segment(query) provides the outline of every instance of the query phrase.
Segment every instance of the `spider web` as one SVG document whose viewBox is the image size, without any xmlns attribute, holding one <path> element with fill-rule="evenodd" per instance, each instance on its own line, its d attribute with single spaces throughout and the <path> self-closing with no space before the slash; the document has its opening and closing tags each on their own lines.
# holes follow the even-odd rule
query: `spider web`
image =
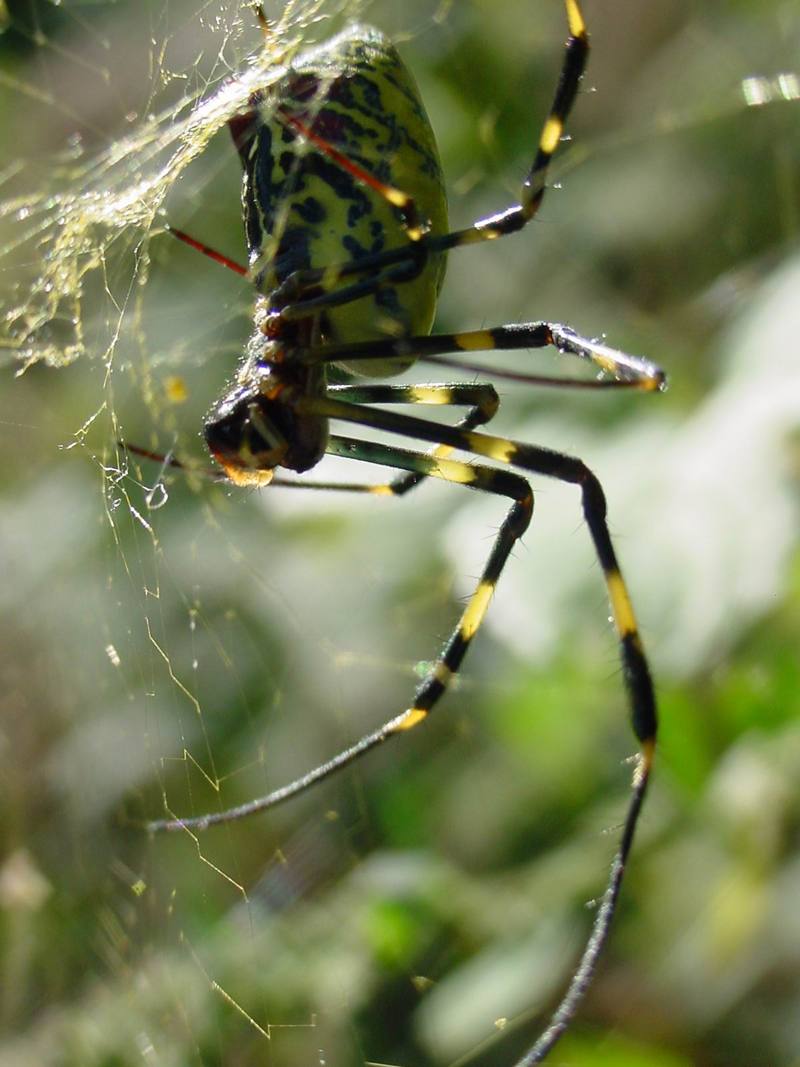
<svg viewBox="0 0 800 1067">
<path fill-rule="evenodd" d="M 4 758 L 9 830 L 0 889 L 9 924 L 3 1063 L 447 1063 L 510 1063 L 565 980 L 602 883 L 624 801 L 624 759 L 631 751 L 604 596 L 571 492 L 539 483 L 535 526 L 514 558 L 454 696 L 426 728 L 281 811 L 213 833 L 146 838 L 143 819 L 217 810 L 289 781 L 401 708 L 453 621 L 502 517 L 495 505 L 434 485 L 393 506 L 371 500 L 235 491 L 120 454 L 119 438 L 207 466 L 197 432 L 247 335 L 252 295 L 238 278 L 165 235 L 167 221 L 240 261 L 239 168 L 224 125 L 254 87 L 271 83 L 299 51 L 351 18 L 368 18 L 401 42 L 438 129 L 457 226 L 513 201 L 554 82 L 564 30 L 561 5 L 508 3 L 501 19 L 478 3 L 405 5 L 319 0 L 267 6 L 272 29 L 265 43 L 248 6 L 232 2 L 40 3 L 8 5 L 0 81 L 4 107 L 0 185 L 1 344 L 9 367 L 3 391 L 4 485 Z M 725 1030 L 726 1064 L 790 1061 L 794 988 L 763 1003 L 770 973 L 794 973 L 792 851 L 779 843 L 799 763 L 791 596 L 796 593 L 796 432 L 800 391 L 793 349 L 797 271 L 796 36 L 778 2 L 729 14 L 632 14 L 621 44 L 618 13 L 587 6 L 594 47 L 587 87 L 579 102 L 544 211 L 528 236 L 493 246 L 451 257 L 439 330 L 550 316 L 664 363 L 673 382 L 658 411 L 646 400 L 505 393 L 503 432 L 582 455 L 605 481 L 618 543 L 667 703 L 662 779 L 635 863 L 617 953 L 568 1052 L 574 1064 L 685 1064 L 690 1039 L 706 1059 L 733 1005 L 741 1021 Z M 679 1007 L 661 1042 L 631 1023 L 666 998 Z M 729 844 L 752 833 L 746 856 Z"/>
</svg>

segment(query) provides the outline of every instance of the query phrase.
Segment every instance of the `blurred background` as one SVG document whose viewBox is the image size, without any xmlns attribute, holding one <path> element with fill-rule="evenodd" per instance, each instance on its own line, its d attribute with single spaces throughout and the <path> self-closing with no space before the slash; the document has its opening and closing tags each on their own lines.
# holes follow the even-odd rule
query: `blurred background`
<svg viewBox="0 0 800 1067">
<path fill-rule="evenodd" d="M 280 810 L 203 833 L 147 838 L 142 820 L 218 810 L 286 783 L 402 709 L 454 623 L 503 515 L 501 505 L 441 484 L 426 485 L 402 501 L 229 488 L 119 454 L 118 437 L 206 467 L 199 428 L 246 340 L 252 295 L 241 279 L 161 233 L 165 220 L 243 261 L 238 162 L 222 119 L 194 107 L 246 66 L 260 39 L 251 11 L 232 2 L 0 3 L 0 302 L 2 306 L 0 747 L 4 816 L 0 840 L 0 1064 L 35 1065 L 465 1064 L 510 1066 L 532 1042 L 569 979 L 602 891 L 625 809 L 634 750 L 606 598 L 574 491 L 537 478 L 535 523 L 512 558 L 458 683 L 429 722 Z M 534 391 L 502 383 L 498 432 L 582 456 L 606 486 L 612 529 L 658 681 L 662 727 L 657 767 L 608 950 L 577 1021 L 549 1061 L 574 1067 L 746 1067 L 800 1064 L 800 723 L 798 499 L 800 460 L 798 29 L 795 5 L 785 1 L 585 3 L 594 51 L 541 214 L 521 236 L 452 254 L 436 327 L 443 331 L 548 317 L 662 364 L 671 388 L 649 396 Z M 394 37 L 419 83 L 440 143 L 455 227 L 516 201 L 558 73 L 566 23 L 560 0 L 342 3 L 266 4 L 288 48 L 328 35 L 348 16 L 363 16 Z M 198 125 L 191 161 L 176 180 L 172 110 Z M 496 363 L 558 373 L 557 359 L 519 352 Z M 441 377 L 416 366 L 409 381 Z"/>
</svg>

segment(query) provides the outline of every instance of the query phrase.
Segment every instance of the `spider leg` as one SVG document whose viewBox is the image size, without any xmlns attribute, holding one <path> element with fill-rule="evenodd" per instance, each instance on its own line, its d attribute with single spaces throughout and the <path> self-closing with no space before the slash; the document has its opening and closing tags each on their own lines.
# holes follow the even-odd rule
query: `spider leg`
<svg viewBox="0 0 800 1067">
<path fill-rule="evenodd" d="M 294 272 L 270 293 L 270 306 L 279 312 L 282 319 L 288 321 L 305 318 L 320 310 L 350 303 L 377 292 L 385 287 L 411 281 L 421 272 L 427 257 L 425 250 L 419 251 L 417 246 L 409 245 L 403 249 L 404 254 L 389 269 L 369 271 L 369 277 L 340 288 L 326 288 L 336 284 L 342 275 L 337 266 L 322 271 L 322 277 L 317 280 L 314 289 L 323 291 L 307 297 L 301 295 L 312 284 L 304 275 L 317 275 L 317 271 Z"/>
<path fill-rule="evenodd" d="M 623 672 L 633 729 L 641 745 L 620 842 L 613 860 L 603 898 L 573 978 L 543 1033 L 515 1067 L 528 1067 L 543 1060 L 569 1024 L 590 983 L 610 931 L 627 862 L 650 777 L 655 751 L 657 724 L 654 691 L 634 612 L 614 551 L 606 519 L 606 502 L 600 482 L 581 460 L 540 447 L 457 427 L 444 426 L 411 416 L 355 404 L 330 396 L 300 398 L 295 406 L 299 413 L 313 413 L 467 452 L 578 486 L 581 490 L 584 516 L 604 575 L 619 640 Z M 480 579 L 443 651 L 415 693 L 411 706 L 329 760 L 274 792 L 225 811 L 187 819 L 173 818 L 150 822 L 149 830 L 199 830 L 261 812 L 303 792 L 397 734 L 410 730 L 426 719 L 450 684 L 485 616 L 493 591 L 514 544 L 527 528 L 532 514 L 533 496 L 526 479 L 503 468 L 486 467 L 346 437 L 331 436 L 328 452 L 394 467 L 512 498 L 512 505 L 498 533 Z"/>
<path fill-rule="evenodd" d="M 248 276 L 248 268 L 236 262 L 222 253 L 203 243 L 182 230 L 167 224 L 165 230 L 180 241 L 242 277 Z"/>
<path fill-rule="evenodd" d="M 577 486 L 581 490 L 583 512 L 605 580 L 619 640 L 624 679 L 628 695 L 633 729 L 643 748 L 643 761 L 650 765 L 656 733 L 656 713 L 653 686 L 630 599 L 616 557 L 606 519 L 606 500 L 599 480 L 580 459 L 542 447 L 474 431 L 467 431 L 396 412 L 355 405 L 328 396 L 299 398 L 295 409 L 301 413 L 316 414 L 450 447 Z"/>
<path fill-rule="evenodd" d="M 656 747 L 657 718 L 654 688 L 630 598 L 616 558 L 606 518 L 606 501 L 600 482 L 581 460 L 558 452 L 496 436 L 444 426 L 410 416 L 345 403 L 332 398 L 308 398 L 307 406 L 326 416 L 451 447 L 578 486 L 581 491 L 583 512 L 605 580 L 620 645 L 620 654 L 632 726 L 641 746 L 620 842 L 611 867 L 604 895 L 576 971 L 546 1030 L 515 1067 L 526 1067 L 542 1061 L 567 1027 L 591 981 L 597 962 L 609 935 L 624 873 L 651 773 Z M 468 615 L 472 605 L 489 600 L 495 584 L 483 576 L 464 615 Z M 394 729 L 402 729 L 402 716 Z"/>
<path fill-rule="evenodd" d="M 554 385 L 577 388 L 634 388 L 649 392 L 663 388 L 666 380 L 662 369 L 650 361 L 625 353 L 593 340 L 581 336 L 569 327 L 555 323 L 542 321 L 501 325 L 487 329 L 403 338 L 386 338 L 357 343 L 325 345 L 293 351 L 292 358 L 307 364 L 351 362 L 376 358 L 384 359 L 413 357 L 442 365 L 510 378 L 527 384 Z M 611 380 L 584 380 L 501 371 L 488 367 L 470 365 L 461 359 L 449 361 L 437 357 L 447 353 L 524 349 L 536 349 L 554 346 L 560 356 L 579 358 L 592 364 L 601 372 L 613 375 Z"/>
<path fill-rule="evenodd" d="M 565 0 L 569 33 L 554 97 L 541 131 L 535 157 L 522 186 L 519 204 L 477 221 L 467 228 L 441 235 L 432 234 L 422 238 L 417 244 L 429 252 L 440 252 L 487 240 L 493 240 L 521 230 L 534 218 L 543 201 L 550 162 L 558 147 L 575 100 L 579 84 L 585 70 L 589 51 L 589 39 L 579 0 Z"/>
<path fill-rule="evenodd" d="M 438 238 L 433 236 L 428 243 L 433 251 L 497 238 L 522 229 L 537 213 L 544 197 L 547 174 L 551 160 L 558 147 L 577 94 L 578 86 L 585 70 L 589 51 L 589 39 L 579 0 L 565 0 L 569 33 L 554 98 L 542 128 L 534 161 L 523 183 L 519 205 L 478 221 L 470 228 Z"/>
<path fill-rule="evenodd" d="M 599 958 L 608 939 L 615 912 L 628 858 L 648 786 L 652 762 L 652 752 L 644 750 L 634 777 L 632 791 L 618 848 L 612 862 L 605 890 L 593 922 L 590 934 L 568 987 L 550 1018 L 546 1028 L 514 1067 L 530 1067 L 543 1061 L 569 1026 L 592 981 Z"/>
<path fill-rule="evenodd" d="M 523 477 L 511 471 L 449 459 L 349 437 L 332 436 L 328 451 L 332 454 L 402 470 L 510 498 L 513 503 L 498 533 L 478 584 L 468 601 L 455 628 L 439 656 L 418 688 L 410 707 L 329 760 L 288 784 L 268 794 L 227 810 L 188 818 L 171 817 L 152 821 L 146 825 L 150 832 L 185 830 L 196 831 L 250 816 L 290 799 L 358 759 L 361 755 L 392 737 L 416 726 L 427 716 L 444 693 L 459 668 L 488 608 L 492 593 L 514 544 L 524 532 L 531 519 L 533 504 L 532 490 Z"/>
<path fill-rule="evenodd" d="M 472 405 L 470 410 L 456 425 L 464 431 L 487 423 L 493 418 L 499 408 L 499 398 L 493 386 L 488 383 L 456 383 L 450 384 L 428 383 L 423 385 L 359 384 L 328 386 L 328 395 L 343 396 L 358 404 L 425 404 L 454 406 L 466 404 Z M 419 471 L 409 471 L 387 482 L 367 486 L 366 491 L 376 495 L 403 496 L 425 479 L 425 474 Z M 440 458 L 447 458 L 453 449 L 446 445 L 437 445 L 427 454 Z"/>
<path fill-rule="evenodd" d="M 355 403 L 364 404 L 428 404 L 452 406 L 470 404 L 472 409 L 455 425 L 462 429 L 469 429 L 488 423 L 499 407 L 499 399 L 493 386 L 488 383 L 461 383 L 445 384 L 433 383 L 406 386 L 382 384 L 349 384 L 328 386 L 328 394 L 345 396 Z M 426 478 L 424 471 L 409 471 L 389 481 L 377 483 L 346 483 L 311 481 L 275 477 L 269 485 L 304 489 L 353 492 L 379 496 L 403 496 Z M 445 458 L 453 451 L 449 445 L 437 445 L 427 455 Z"/>
</svg>

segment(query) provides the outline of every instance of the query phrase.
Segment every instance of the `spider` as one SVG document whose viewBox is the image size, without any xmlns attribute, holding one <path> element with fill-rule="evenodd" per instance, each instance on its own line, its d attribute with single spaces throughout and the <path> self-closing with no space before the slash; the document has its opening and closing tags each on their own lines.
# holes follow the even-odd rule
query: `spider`
<svg viewBox="0 0 800 1067">
<path fill-rule="evenodd" d="M 632 607 L 609 534 L 603 489 L 582 460 L 538 446 L 477 431 L 498 411 L 498 395 L 490 383 L 403 385 L 357 381 L 358 376 L 384 378 L 405 370 L 417 360 L 475 370 L 462 354 L 480 350 L 554 348 L 563 356 L 586 360 L 608 376 L 588 381 L 497 371 L 498 375 L 536 384 L 659 390 L 664 384 L 664 373 L 653 364 L 580 336 L 567 326 L 542 320 L 443 335 L 430 335 L 447 252 L 470 244 L 503 238 L 523 229 L 535 216 L 544 198 L 548 167 L 563 134 L 588 57 L 588 35 L 579 0 L 564 0 L 569 32 L 555 94 L 517 204 L 459 230 L 448 230 L 445 191 L 434 137 L 415 83 L 392 45 L 374 29 L 354 24 L 324 45 L 302 53 L 275 86 L 252 94 L 245 112 L 228 122 L 243 168 L 242 202 L 249 259 L 246 268 L 178 229 L 171 232 L 182 241 L 253 281 L 257 291 L 253 331 L 234 378 L 203 424 L 207 447 L 230 481 L 239 486 L 276 484 L 400 497 L 429 477 L 508 499 L 508 509 L 479 580 L 454 629 L 406 709 L 323 764 L 269 794 L 224 811 L 187 818 L 170 817 L 149 823 L 150 831 L 199 830 L 261 812 L 295 796 L 384 743 L 422 724 L 445 694 L 480 627 L 508 557 L 533 518 L 533 494 L 527 479 L 511 468 L 576 485 L 610 599 L 633 729 L 640 745 L 627 813 L 603 898 L 577 968 L 546 1028 L 517 1065 L 541 1063 L 569 1024 L 589 983 L 608 935 L 652 767 L 656 735 L 656 709 L 652 682 Z M 310 482 L 274 474 L 280 469 L 303 475 L 328 453 L 401 471 L 382 484 Z M 468 412 L 453 427 L 378 406 L 413 405 L 465 406 Z M 330 432 L 331 420 L 431 445 L 427 452 Z M 454 451 L 492 461 L 492 465 L 453 458 Z M 327 380 L 329 366 L 348 381 L 337 385 Z"/>
</svg>

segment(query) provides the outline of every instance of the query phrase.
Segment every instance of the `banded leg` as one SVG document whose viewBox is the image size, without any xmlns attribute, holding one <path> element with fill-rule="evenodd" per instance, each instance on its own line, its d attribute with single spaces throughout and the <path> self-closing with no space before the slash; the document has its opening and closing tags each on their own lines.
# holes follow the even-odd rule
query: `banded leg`
<svg viewBox="0 0 800 1067">
<path fill-rule="evenodd" d="M 418 242 L 430 252 L 438 252 L 486 240 L 493 240 L 521 230 L 534 218 L 543 201 L 550 162 L 558 147 L 575 100 L 579 84 L 585 70 L 589 51 L 589 39 L 579 0 L 565 0 L 569 33 L 554 98 L 542 128 L 534 161 L 523 183 L 519 204 L 476 222 L 469 228 L 444 235 L 431 235 Z"/>
<path fill-rule="evenodd" d="M 663 370 L 652 362 L 620 351 L 581 336 L 569 327 L 560 324 L 543 321 L 502 325 L 494 328 L 454 333 L 368 341 L 363 343 L 331 344 L 293 351 L 292 358 L 310 365 L 322 363 L 356 362 L 361 360 L 412 357 L 456 369 L 471 370 L 534 385 L 559 386 L 587 389 L 634 388 L 649 391 L 662 389 L 667 381 Z M 590 363 L 603 373 L 614 375 L 612 379 L 580 380 L 505 371 L 490 367 L 472 365 L 460 358 L 450 361 L 439 357 L 448 353 L 544 348 L 553 346 L 561 356 L 577 357 Z"/>
<path fill-rule="evenodd" d="M 654 689 L 629 595 L 614 551 L 606 519 L 606 501 L 599 480 L 580 460 L 554 451 L 482 433 L 438 425 L 410 416 L 354 406 L 330 398 L 308 401 L 320 414 L 402 435 L 440 443 L 578 486 L 581 491 L 584 516 L 604 575 L 618 638 L 632 727 L 641 747 L 633 778 L 632 791 L 618 848 L 613 860 L 603 898 L 577 968 L 544 1033 L 515 1067 L 530 1067 L 544 1059 L 566 1029 L 590 983 L 610 930 L 627 862 L 649 782 L 655 753 L 657 721 Z M 490 596 L 493 586 L 481 581 L 464 615 L 468 614 L 472 604 Z"/>
<path fill-rule="evenodd" d="M 642 746 L 644 763 L 650 763 L 656 732 L 656 712 L 652 682 L 640 639 L 633 609 L 614 551 L 606 519 L 606 500 L 598 479 L 581 460 L 549 449 L 475 431 L 467 431 L 391 411 L 355 405 L 328 396 L 299 398 L 295 407 L 298 412 L 323 416 L 457 449 L 577 486 L 581 491 L 583 512 L 605 580 L 619 640 L 624 679 L 628 694 L 633 729 Z"/>
<path fill-rule="evenodd" d="M 437 660 L 419 686 L 409 707 L 328 761 L 288 784 L 264 796 L 227 810 L 200 816 L 154 820 L 146 825 L 150 832 L 185 830 L 200 831 L 217 824 L 237 820 L 268 809 L 293 797 L 358 759 L 363 754 L 385 741 L 418 725 L 432 710 L 459 669 L 468 648 L 483 621 L 492 593 L 513 546 L 528 526 L 532 515 L 533 499 L 530 487 L 523 477 L 510 471 L 448 459 L 348 437 L 332 436 L 328 451 L 332 454 L 389 467 L 510 498 L 513 503 L 498 533 L 478 584 L 468 601 L 455 628 Z"/>
<path fill-rule="evenodd" d="M 625 870 L 654 760 L 657 727 L 654 692 L 634 613 L 615 555 L 606 520 L 606 503 L 599 481 L 580 460 L 542 448 L 478 432 L 439 425 L 421 419 L 349 403 L 331 397 L 305 398 L 296 404 L 298 412 L 313 413 L 459 449 L 573 484 L 581 489 L 584 515 L 604 574 L 620 643 L 622 664 L 633 728 L 641 746 L 622 834 L 611 868 L 602 901 L 572 980 L 542 1035 L 518 1062 L 517 1067 L 527 1067 L 543 1061 L 571 1021 L 589 985 L 610 931 Z M 528 526 L 532 511 L 532 493 L 526 481 L 514 473 L 342 437 L 332 437 L 329 452 L 398 468 L 510 497 L 515 501 L 502 526 L 480 580 L 441 655 L 417 691 L 412 706 L 324 764 L 269 794 L 229 810 L 195 818 L 159 820 L 148 825 L 151 831 L 186 829 L 196 830 L 263 811 L 306 790 L 391 737 L 413 728 L 425 719 L 446 690 L 484 618 L 493 590 L 514 544 Z"/>
<path fill-rule="evenodd" d="M 499 398 L 493 386 L 487 383 L 460 383 L 448 384 L 428 383 L 428 384 L 403 386 L 387 384 L 352 384 L 328 387 L 328 395 L 345 396 L 358 404 L 426 404 L 452 406 L 471 405 L 471 409 L 456 425 L 463 430 L 472 429 L 488 423 L 495 415 L 499 406 Z M 365 491 L 378 495 L 403 496 L 425 479 L 425 475 L 418 471 L 409 471 L 388 482 L 366 486 Z M 427 454 L 442 459 L 448 457 L 452 451 L 451 446 L 437 445 Z"/>
</svg>

